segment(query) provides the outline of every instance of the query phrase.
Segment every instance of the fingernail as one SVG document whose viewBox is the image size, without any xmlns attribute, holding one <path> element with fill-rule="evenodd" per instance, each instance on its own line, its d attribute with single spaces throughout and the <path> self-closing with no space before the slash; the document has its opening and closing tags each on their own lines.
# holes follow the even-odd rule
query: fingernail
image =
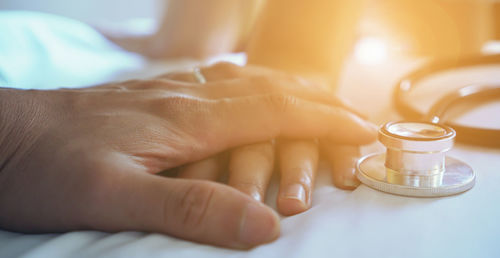
<svg viewBox="0 0 500 258">
<path fill-rule="evenodd" d="M 288 199 L 296 199 L 303 203 L 304 204 L 306 204 L 306 198 L 305 191 L 304 187 L 300 184 L 294 184 L 287 187 L 285 192 L 284 193 L 284 197 Z"/>
<path fill-rule="evenodd" d="M 269 242 L 277 238 L 279 234 L 279 219 L 277 215 L 270 209 L 264 206 L 257 203 L 250 203 L 247 207 L 241 223 L 239 238 L 239 242 L 246 247 L 250 246 L 251 247 L 260 244 L 264 243 Z"/>
</svg>

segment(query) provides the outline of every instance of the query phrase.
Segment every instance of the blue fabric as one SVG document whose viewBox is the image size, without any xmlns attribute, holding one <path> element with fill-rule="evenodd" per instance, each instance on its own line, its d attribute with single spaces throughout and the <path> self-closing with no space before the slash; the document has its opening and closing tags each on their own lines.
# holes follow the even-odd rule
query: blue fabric
<svg viewBox="0 0 500 258">
<path fill-rule="evenodd" d="M 66 18 L 48 14 L 22 11 L 0 11 L 0 87 L 11 87 L 27 89 L 51 89 L 63 87 L 81 87 L 101 83 L 119 73 L 127 71 L 140 69 L 146 61 L 137 54 L 124 51 L 109 41 L 91 27 L 83 23 Z"/>
</svg>

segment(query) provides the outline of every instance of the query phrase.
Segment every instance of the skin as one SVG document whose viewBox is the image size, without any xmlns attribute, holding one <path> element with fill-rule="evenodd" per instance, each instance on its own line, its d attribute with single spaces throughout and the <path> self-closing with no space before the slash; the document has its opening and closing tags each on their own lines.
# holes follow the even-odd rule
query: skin
<svg viewBox="0 0 500 258">
<path fill-rule="evenodd" d="M 149 36 L 136 36 L 112 27 L 97 27 L 105 36 L 127 50 L 140 53 L 151 58 L 187 58 L 204 59 L 219 54 L 243 50 L 263 0 L 206 0 L 202 1 L 196 0 L 170 0 L 165 2 L 166 7 L 165 14 L 156 33 Z"/>
<path fill-rule="evenodd" d="M 262 203 L 265 199 L 266 191 L 273 172 L 277 166 L 281 175 L 280 184 L 280 191 L 276 200 L 278 211 L 283 215 L 292 215 L 306 211 L 311 207 L 313 190 L 320 150 L 320 145 L 316 141 L 306 140 L 280 139 L 274 145 L 269 141 L 238 147 L 231 151 L 228 156 L 217 155 L 182 167 L 178 176 L 182 178 L 210 180 L 214 181 L 218 179 L 222 171 L 229 170 L 228 184 Z M 321 149 L 331 166 L 332 177 L 334 184 L 341 188 L 351 190 L 360 185 L 354 173 L 354 165 L 359 155 L 359 150 L 358 146 L 342 145 L 330 141 L 321 144 Z M 272 76 L 290 76 L 290 75 L 264 68 L 255 66 L 242 67 L 231 65 L 222 72 L 215 64 L 214 68 L 205 69 L 203 73 L 208 81 L 258 76 L 264 74 Z M 334 96 L 326 84 L 303 79 L 297 76 L 291 76 L 307 87 L 328 92 L 330 96 Z M 184 81 L 197 82 L 191 73 L 178 73 L 164 76 L 167 78 Z M 331 99 L 338 105 L 355 112 L 353 109 L 339 99 Z"/>
<path fill-rule="evenodd" d="M 352 46 L 358 18 L 365 0 L 342 1 L 320 0 L 305 1 L 297 0 L 250 1 L 240 0 L 173 0 L 168 2 L 167 11 L 157 33 L 150 37 L 142 38 L 126 37 L 105 33 L 111 39 L 125 48 L 153 58 L 167 58 L 190 57 L 202 59 L 222 53 L 246 50 L 249 64 L 270 67 L 326 83 L 308 83 L 309 87 L 334 89 L 345 57 Z M 236 148 L 223 158 L 218 155 L 182 167 L 179 171 L 179 177 L 189 179 L 217 180 L 222 171 L 229 170 L 228 184 L 259 201 L 264 201 L 268 184 L 274 170 L 280 173 L 280 192 L 276 201 L 279 212 L 283 215 L 292 215 L 306 211 L 311 207 L 318 158 L 321 152 L 330 164 L 333 183 L 339 188 L 351 190 L 356 188 L 360 183 L 354 175 L 354 162 L 359 156 L 359 146 L 331 143 L 323 143 L 317 139 L 307 142 L 303 139 L 294 140 L 286 139 L 277 139 L 273 145 L 270 140 Z M 209 81 L 254 75 L 261 72 L 253 69 L 244 73 L 236 69 L 230 73 L 212 73 L 205 75 Z M 178 74 L 176 79 L 191 82 L 196 82 L 191 74 Z"/>
<path fill-rule="evenodd" d="M 337 78 L 343 64 L 344 57 L 348 54 L 353 41 L 359 14 L 362 9 L 363 0 L 340 1 L 324 0 L 303 1 L 299 0 L 275 0 L 267 1 L 262 10 L 246 49 L 249 64 L 270 67 L 325 83 L 309 84 L 312 88 L 335 89 L 337 82 Z M 287 139 L 278 141 L 277 152 L 264 152 L 269 147 L 269 143 L 262 143 L 256 148 L 261 148 L 263 155 L 276 155 L 275 159 L 279 161 L 280 187 L 277 202 L 278 211 L 284 215 L 292 215 L 306 211 L 311 207 L 314 184 L 321 150 L 330 164 L 333 183 L 338 187 L 351 190 L 360 185 L 354 174 L 354 162 L 359 156 L 359 146 L 303 139 Z M 262 167 L 266 167 L 265 163 L 261 161 Z M 269 157 L 262 160 L 273 160 Z M 253 159 L 249 153 L 248 159 Z"/>
<path fill-rule="evenodd" d="M 304 2 L 299 0 L 274 0 L 265 2 L 246 48 L 248 63 L 266 66 L 306 77 L 319 83 L 307 82 L 308 87 L 324 90 L 333 89 L 344 59 L 352 43 L 363 0 L 343 1 L 317 0 Z M 229 172 L 228 184 L 259 201 L 264 201 L 268 184 L 274 169 L 280 173 L 280 190 L 276 201 L 278 210 L 283 215 L 293 215 L 306 211 L 311 207 L 315 178 L 320 152 L 330 165 L 332 181 L 339 188 L 353 190 L 360 184 L 354 173 L 355 162 L 360 156 L 359 146 L 304 139 L 277 139 L 275 145 L 268 141 L 236 148 L 229 154 L 229 165 L 216 157 L 186 166 L 180 174 L 180 177 L 216 180 L 219 173 L 227 168 Z M 247 76 L 249 71 L 244 73 L 236 69 L 232 74 L 208 75 L 208 80 L 219 79 L 224 76 L 235 77 Z M 210 21 L 208 12 L 204 12 L 204 20 Z M 191 49 L 208 49 L 192 45 Z M 228 43 L 220 37 L 211 37 Z M 193 33 L 189 35 L 208 35 L 200 33 Z M 219 1 L 211 4 L 225 5 Z M 186 76 L 186 80 L 192 80 L 192 76 Z M 216 28 L 226 28 L 222 25 Z M 232 20 L 229 16 L 224 19 Z M 237 1 L 231 3 L 236 6 Z M 225 51 L 232 51 L 230 47 Z"/>
<path fill-rule="evenodd" d="M 318 139 L 344 144 L 364 144 L 375 140 L 376 132 L 371 125 L 346 108 L 328 92 L 308 87 L 305 81 L 292 76 L 268 71 L 257 76 L 215 80 L 206 84 L 182 82 L 162 77 L 143 81 L 128 81 L 75 90 L 31 91 L 0 89 L 0 228 L 22 232 L 63 232 L 73 230 L 89 229 L 113 232 L 128 230 L 158 232 L 193 241 L 233 248 L 248 248 L 277 239 L 279 233 L 279 219 L 270 208 L 231 187 L 211 181 L 161 177 L 157 173 L 208 158 L 238 146 L 268 141 L 275 138 L 294 139 Z M 203 74 L 230 74 L 235 67 L 226 63 L 202 69 Z"/>
</svg>

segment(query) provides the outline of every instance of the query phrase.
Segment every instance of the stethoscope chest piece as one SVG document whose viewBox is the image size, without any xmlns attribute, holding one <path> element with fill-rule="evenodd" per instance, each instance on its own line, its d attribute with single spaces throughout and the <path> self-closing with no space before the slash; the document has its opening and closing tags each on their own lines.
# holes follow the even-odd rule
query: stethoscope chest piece
<svg viewBox="0 0 500 258">
<path fill-rule="evenodd" d="M 364 184 L 378 190 L 399 195 L 419 197 L 435 197 L 453 195 L 469 190 L 475 185 L 475 175 L 471 167 L 459 160 L 446 156 L 445 153 L 452 148 L 455 136 L 455 131 L 447 126 L 423 122 L 391 122 L 384 125 L 379 131 L 379 140 L 387 149 L 386 153 L 372 154 L 364 157 L 358 161 L 356 169 L 358 179 Z"/>
</svg>

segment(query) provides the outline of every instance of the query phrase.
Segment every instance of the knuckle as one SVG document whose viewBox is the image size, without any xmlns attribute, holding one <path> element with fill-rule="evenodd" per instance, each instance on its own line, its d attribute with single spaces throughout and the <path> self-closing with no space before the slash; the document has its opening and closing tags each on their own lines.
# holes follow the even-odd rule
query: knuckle
<svg viewBox="0 0 500 258">
<path fill-rule="evenodd" d="M 227 62 L 219 62 L 209 67 L 216 71 L 220 71 L 230 76 L 239 76 L 241 73 L 242 67 L 233 63 Z"/>
<path fill-rule="evenodd" d="M 127 85 L 128 88 L 133 89 L 142 89 L 140 90 L 154 89 L 158 87 L 163 87 L 167 86 L 167 85 L 163 79 L 157 78 L 152 78 L 154 79 L 142 80 L 138 80 L 138 79 L 130 81 Z"/>
<path fill-rule="evenodd" d="M 249 82 L 252 89 L 261 94 L 267 94 L 278 93 L 282 92 L 281 90 L 272 79 L 266 76 L 255 76 L 251 78 L 250 78 Z"/>
<path fill-rule="evenodd" d="M 327 89 L 326 88 L 326 86 L 324 84 L 320 83 L 312 78 L 308 78 L 301 76 L 295 75 L 291 75 L 289 76 L 289 80 L 292 84 L 293 83 L 299 87 L 304 88 L 311 88 L 317 90 Z"/>
<path fill-rule="evenodd" d="M 179 200 L 178 207 L 176 210 L 177 214 L 177 218 L 179 219 L 182 226 L 185 230 L 193 230 L 200 229 L 207 217 L 207 213 L 212 202 L 215 191 L 216 190 L 214 186 L 206 183 L 201 184 L 194 184 L 186 190 L 181 199 Z"/>
<path fill-rule="evenodd" d="M 168 114 L 175 115 L 179 115 L 183 114 L 186 115 L 193 112 L 201 112 L 205 106 L 201 100 L 194 98 L 177 95 L 165 95 L 158 93 L 156 97 L 152 101 L 152 108 L 154 112 L 158 112 L 164 117 L 173 118 L 168 116 Z"/>
<path fill-rule="evenodd" d="M 260 193 L 260 194 L 264 194 L 266 191 L 267 190 L 264 184 L 265 183 L 248 180 L 243 180 L 241 181 L 235 182 L 231 185 L 235 188 L 238 189 L 249 189 L 254 190 Z"/>
<path fill-rule="evenodd" d="M 315 92 L 318 96 L 322 95 L 324 96 L 333 95 L 334 92 L 327 82 L 319 78 L 311 77 L 306 77 L 295 75 L 285 74 L 283 81 L 282 79 L 283 86 L 290 88 L 295 88 L 301 90 L 305 90 L 311 92 Z"/>
<path fill-rule="evenodd" d="M 252 87 L 258 89 L 267 90 L 271 90 L 275 88 L 276 86 L 275 87 L 274 79 L 268 76 L 262 75 L 257 75 L 259 76 L 254 76 L 248 79 Z"/>
<path fill-rule="evenodd" d="M 163 78 L 153 78 L 155 79 L 151 79 L 143 81 L 143 85 L 144 89 L 152 89 L 156 87 L 165 87 L 169 86 L 169 84 L 167 80 Z"/>
<path fill-rule="evenodd" d="M 280 93 L 278 94 L 274 94 L 268 95 L 267 99 L 268 103 L 270 106 L 271 110 L 279 114 L 282 114 L 287 112 L 295 106 L 297 105 L 298 100 L 296 97 L 289 95 Z"/>
<path fill-rule="evenodd" d="M 291 83 L 302 86 L 308 86 L 308 81 L 302 77 L 297 75 L 286 75 L 287 78 L 285 79 L 290 83 Z"/>
<path fill-rule="evenodd" d="M 118 88 L 119 86 L 121 87 L 133 89 L 138 87 L 143 84 L 143 80 L 135 79 L 131 79 L 133 80 L 126 81 L 122 83 L 119 83 L 113 84 L 113 88 Z"/>
<path fill-rule="evenodd" d="M 160 81 L 165 82 L 165 80 L 169 80 L 180 81 L 191 82 L 195 81 L 193 75 L 190 73 L 167 73 L 169 74 L 162 75 L 158 77 L 154 78 L 157 80 L 162 80 Z"/>
</svg>

